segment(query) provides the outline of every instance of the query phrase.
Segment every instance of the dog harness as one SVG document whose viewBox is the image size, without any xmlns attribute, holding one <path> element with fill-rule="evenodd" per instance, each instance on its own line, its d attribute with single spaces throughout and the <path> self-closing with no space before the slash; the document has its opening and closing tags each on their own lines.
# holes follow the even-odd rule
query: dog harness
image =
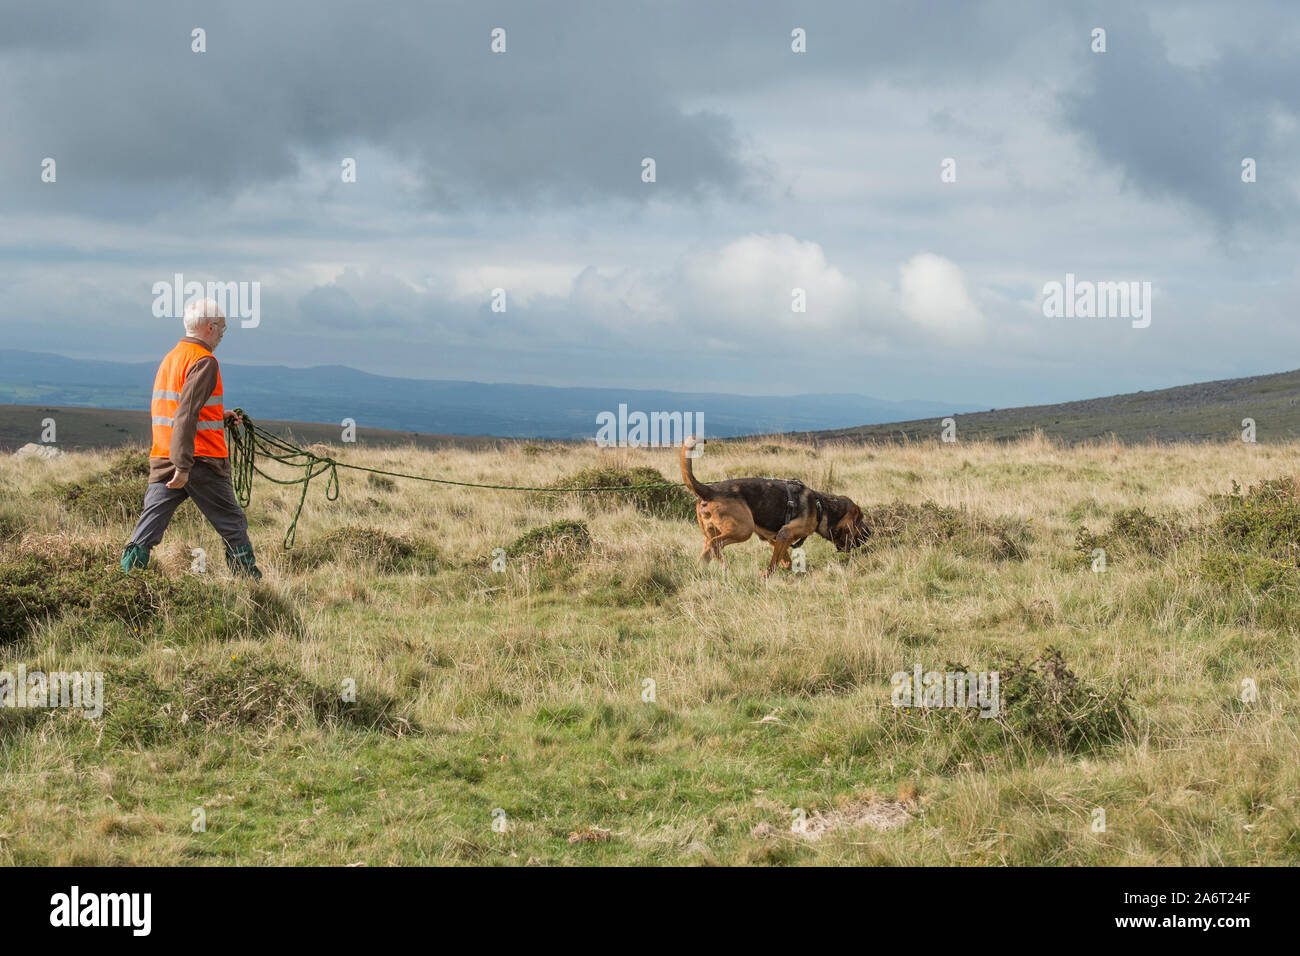
<svg viewBox="0 0 1300 956">
<path fill-rule="evenodd" d="M 787 506 L 783 526 L 789 523 L 797 513 L 797 506 L 795 502 L 795 493 L 790 486 L 795 485 L 801 489 L 806 486 L 798 479 L 788 479 L 783 482 L 787 493 Z M 814 497 L 817 517 L 817 526 L 819 529 L 823 516 L 823 511 L 820 499 Z M 801 547 L 806 540 L 806 536 L 791 544 L 791 548 Z"/>
</svg>

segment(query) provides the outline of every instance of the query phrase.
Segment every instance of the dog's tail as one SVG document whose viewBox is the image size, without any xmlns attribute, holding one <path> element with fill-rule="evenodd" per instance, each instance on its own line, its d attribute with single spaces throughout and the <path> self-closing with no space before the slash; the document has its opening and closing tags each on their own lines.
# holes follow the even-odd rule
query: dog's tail
<svg viewBox="0 0 1300 956">
<path fill-rule="evenodd" d="M 684 482 L 701 500 L 710 501 L 715 497 L 714 491 L 709 486 L 698 481 L 694 476 L 691 461 L 687 453 L 697 447 L 698 443 L 696 437 L 692 436 L 686 438 L 680 451 L 680 458 L 681 470 Z"/>
</svg>

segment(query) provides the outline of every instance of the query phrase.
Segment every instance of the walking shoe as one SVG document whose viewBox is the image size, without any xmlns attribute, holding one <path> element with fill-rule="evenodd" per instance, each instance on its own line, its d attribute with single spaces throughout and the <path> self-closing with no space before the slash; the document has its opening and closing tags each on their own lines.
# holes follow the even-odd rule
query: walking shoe
<svg viewBox="0 0 1300 956">
<path fill-rule="evenodd" d="M 128 572 L 134 568 L 147 569 L 150 553 L 149 549 L 141 545 L 129 544 L 124 551 L 120 563 L 123 572 Z"/>
<path fill-rule="evenodd" d="M 226 554 L 227 563 L 232 573 L 248 575 L 256 580 L 261 580 L 262 572 L 257 568 L 253 551 L 251 545 L 242 545 L 235 548 L 228 548 Z"/>
</svg>

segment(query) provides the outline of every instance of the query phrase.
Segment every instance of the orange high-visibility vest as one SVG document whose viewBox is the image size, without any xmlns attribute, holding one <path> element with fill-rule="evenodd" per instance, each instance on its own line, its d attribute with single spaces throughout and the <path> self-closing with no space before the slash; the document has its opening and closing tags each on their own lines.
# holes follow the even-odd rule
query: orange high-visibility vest
<svg viewBox="0 0 1300 956">
<path fill-rule="evenodd" d="M 156 375 L 151 404 L 152 434 L 151 458 L 169 458 L 174 418 L 188 372 L 199 359 L 212 356 L 212 352 L 202 345 L 181 341 L 163 359 Z M 219 370 L 214 393 L 200 410 L 195 437 L 194 455 L 198 457 L 227 458 L 228 453 L 224 432 L 223 388 Z"/>
</svg>

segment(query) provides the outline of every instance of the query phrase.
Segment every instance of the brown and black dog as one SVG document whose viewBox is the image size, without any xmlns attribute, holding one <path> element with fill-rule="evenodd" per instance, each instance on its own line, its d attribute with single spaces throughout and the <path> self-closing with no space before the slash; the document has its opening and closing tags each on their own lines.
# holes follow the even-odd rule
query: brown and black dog
<svg viewBox="0 0 1300 956">
<path fill-rule="evenodd" d="M 729 544 L 744 542 L 755 534 L 772 544 L 773 552 L 770 564 L 761 574 L 766 577 L 778 565 L 790 568 L 789 550 L 802 544 L 806 537 L 815 533 L 831 541 L 839 551 L 845 552 L 863 543 L 870 533 L 860 508 L 848 497 L 817 492 L 792 479 L 788 481 L 766 478 L 739 478 L 704 485 L 695 478 L 688 453 L 698 445 L 696 438 L 688 437 L 679 452 L 683 480 L 701 500 L 697 504 L 697 516 L 706 541 L 700 560 L 705 563 L 713 557 L 726 566 L 721 550 Z"/>
</svg>

